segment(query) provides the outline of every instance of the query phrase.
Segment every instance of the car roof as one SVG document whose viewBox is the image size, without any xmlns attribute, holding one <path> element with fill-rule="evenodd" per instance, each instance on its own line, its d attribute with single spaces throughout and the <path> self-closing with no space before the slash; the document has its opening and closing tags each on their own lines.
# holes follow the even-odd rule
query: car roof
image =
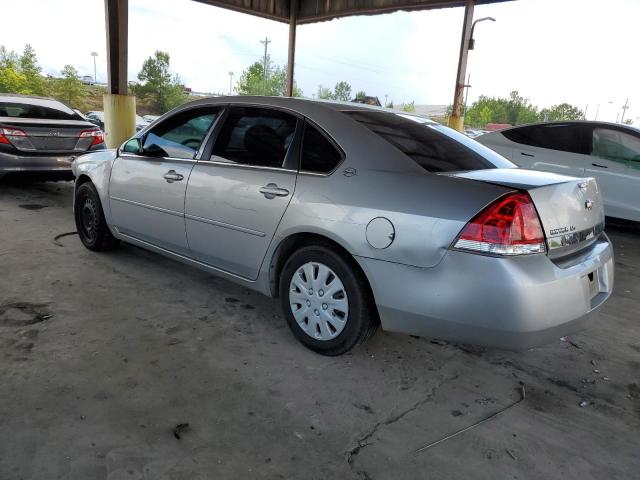
<svg viewBox="0 0 640 480">
<path fill-rule="evenodd" d="M 564 121 L 536 122 L 526 124 L 518 125 L 496 131 L 501 132 L 526 127 L 549 125 L 583 125 L 629 129 L 636 132 L 640 132 L 640 129 L 632 125 L 622 124 L 618 123 L 592 120 L 568 120 Z"/>
<path fill-rule="evenodd" d="M 252 104 L 284 108 L 288 108 L 304 115 L 319 109 L 325 110 L 327 109 L 338 112 L 358 111 L 367 112 L 377 112 L 391 114 L 396 114 L 418 118 L 427 123 L 438 124 L 425 117 L 407 112 L 393 110 L 383 107 L 369 105 L 351 102 L 338 101 L 334 100 L 310 99 L 295 97 L 248 96 L 241 96 L 226 96 L 208 97 L 196 100 L 182 105 L 179 109 L 200 105 L 219 104 L 235 103 L 236 104 Z"/>
</svg>

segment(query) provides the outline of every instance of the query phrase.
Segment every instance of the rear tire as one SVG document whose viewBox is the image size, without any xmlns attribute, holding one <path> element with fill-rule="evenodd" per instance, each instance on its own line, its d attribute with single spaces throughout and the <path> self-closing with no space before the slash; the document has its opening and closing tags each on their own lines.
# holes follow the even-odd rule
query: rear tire
<svg viewBox="0 0 640 480">
<path fill-rule="evenodd" d="M 77 231 L 81 241 L 86 248 L 96 251 L 105 251 L 115 249 L 119 244 L 119 240 L 112 235 L 106 223 L 103 211 L 98 193 L 95 187 L 91 182 L 87 182 L 78 187 L 75 195 L 74 214 Z"/>
<path fill-rule="evenodd" d="M 294 252 L 284 265 L 280 278 L 279 290 L 283 311 L 288 324 L 293 333 L 300 342 L 317 353 L 329 356 L 334 356 L 344 354 L 368 338 L 375 330 L 378 324 L 377 313 L 366 278 L 352 263 L 347 256 L 323 245 L 310 245 L 302 248 Z"/>
</svg>

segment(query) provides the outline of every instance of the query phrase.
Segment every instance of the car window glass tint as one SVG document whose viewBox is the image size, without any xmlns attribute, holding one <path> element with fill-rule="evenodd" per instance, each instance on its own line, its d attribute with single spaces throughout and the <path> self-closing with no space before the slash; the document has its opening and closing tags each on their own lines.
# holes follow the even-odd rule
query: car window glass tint
<svg viewBox="0 0 640 480">
<path fill-rule="evenodd" d="M 415 121 L 396 114 L 381 112 L 351 111 L 343 112 L 387 141 L 413 160 L 424 169 L 429 172 L 444 172 L 463 171 L 494 168 L 494 164 L 456 139 L 439 131 L 433 126 Z"/>
<path fill-rule="evenodd" d="M 519 127 L 503 131 L 502 135 L 514 142 L 535 147 L 581 154 L 588 154 L 590 150 L 590 142 L 587 137 L 589 133 L 589 127 L 577 124 L 549 124 L 547 125 L 536 125 Z"/>
<path fill-rule="evenodd" d="M 58 120 L 83 120 L 83 118 L 71 109 L 56 101 L 47 100 L 39 104 L 34 104 L 15 102 L 0 102 L 0 117 L 26 118 L 31 119 Z"/>
<path fill-rule="evenodd" d="M 640 138 L 617 130 L 602 128 L 595 128 L 593 134 L 593 142 L 592 155 L 602 158 L 621 162 L 634 161 L 640 163 Z"/>
<path fill-rule="evenodd" d="M 236 107 L 231 110 L 216 140 L 213 151 L 212 159 L 246 165 L 272 167 L 282 167 L 289 146 L 293 139 L 296 126 L 296 117 L 280 111 L 253 107 Z"/>
<path fill-rule="evenodd" d="M 209 129 L 217 115 L 217 110 L 208 108 L 204 109 L 196 109 L 184 111 L 170 117 L 149 131 L 144 140 L 143 149 L 145 155 L 157 157 L 170 157 L 186 159 L 192 159 L 195 155 Z"/>
<path fill-rule="evenodd" d="M 301 170 L 309 172 L 323 173 L 327 173 L 331 171 L 339 164 L 342 159 L 342 155 L 338 149 L 334 146 L 330 140 L 311 124 L 307 123 L 304 130 L 301 160 Z"/>
</svg>

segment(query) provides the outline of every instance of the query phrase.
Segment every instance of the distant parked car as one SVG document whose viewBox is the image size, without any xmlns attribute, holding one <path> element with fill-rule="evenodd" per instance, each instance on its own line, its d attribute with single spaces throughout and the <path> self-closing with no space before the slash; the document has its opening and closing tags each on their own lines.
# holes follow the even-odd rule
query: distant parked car
<svg viewBox="0 0 640 480">
<path fill-rule="evenodd" d="M 157 115 L 144 115 L 142 118 L 149 123 L 152 123 L 161 117 Z"/>
<path fill-rule="evenodd" d="M 510 348 L 526 348 L 551 341 L 575 330 L 610 297 L 614 279 L 613 249 L 604 231 L 602 203 L 595 180 L 518 169 L 508 160 L 453 130 L 420 117 L 353 103 L 334 103 L 275 97 L 229 97 L 205 99 L 183 105 L 115 149 L 83 156 L 73 167 L 76 178 L 74 212 L 79 238 L 89 250 L 113 249 L 120 240 L 169 256 L 281 300 L 285 318 L 296 337 L 309 348 L 329 356 L 344 353 L 367 338 L 380 322 L 383 329 L 457 341 Z"/>
<path fill-rule="evenodd" d="M 85 116 L 87 119 L 104 130 L 104 112 L 100 111 L 90 111 L 85 114 Z M 144 118 L 136 114 L 135 119 L 136 127 L 136 131 L 139 131 L 143 128 L 147 126 L 150 122 Z"/>
<path fill-rule="evenodd" d="M 88 120 L 104 130 L 104 112 L 100 111 L 90 111 L 85 114 L 85 116 Z"/>
<path fill-rule="evenodd" d="M 506 157 L 521 167 L 576 176 L 592 176 L 596 179 L 604 199 L 605 215 L 640 222 L 640 129 L 631 126 L 602 122 L 580 121 L 542 123 L 520 126 L 480 136 L 475 139 Z"/>
<path fill-rule="evenodd" d="M 81 81 L 85 84 L 88 85 L 92 85 L 95 83 L 93 77 L 89 75 L 85 75 L 81 77 Z"/>
<path fill-rule="evenodd" d="M 27 172 L 56 173 L 71 178 L 71 164 L 76 157 L 86 152 L 105 148 L 103 132 L 72 109 L 57 100 L 48 98 L 7 94 L 0 94 L 0 177 L 11 172 Z"/>
</svg>

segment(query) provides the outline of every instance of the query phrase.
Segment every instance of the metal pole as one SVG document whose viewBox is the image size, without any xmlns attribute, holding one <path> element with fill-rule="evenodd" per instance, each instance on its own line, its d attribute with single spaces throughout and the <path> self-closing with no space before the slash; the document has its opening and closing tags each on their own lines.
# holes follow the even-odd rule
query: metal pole
<svg viewBox="0 0 640 480">
<path fill-rule="evenodd" d="M 620 121 L 620 123 L 624 123 L 624 118 L 626 111 L 629 107 L 628 106 L 628 102 L 629 100 L 627 96 L 625 103 L 622 108 L 622 113 Z"/>
<path fill-rule="evenodd" d="M 264 41 L 260 41 L 260 43 L 263 43 L 265 47 L 264 51 L 263 68 L 263 95 L 266 95 L 266 91 L 267 77 L 268 74 L 267 69 L 267 54 L 268 44 L 271 42 L 266 36 Z"/>
<path fill-rule="evenodd" d="M 286 96 L 292 97 L 294 92 L 294 66 L 295 56 L 296 34 L 298 7 L 298 0 L 290 0 L 290 10 L 289 31 L 288 54 L 287 73 L 286 92 Z"/>
<path fill-rule="evenodd" d="M 94 83 L 97 83 L 97 77 L 96 62 L 97 52 L 93 51 L 95 52 L 91 52 L 92 58 L 93 56 L 94 68 Z"/>
<path fill-rule="evenodd" d="M 449 120 L 449 126 L 459 131 L 463 131 L 464 127 L 464 118 L 462 114 L 462 102 L 464 91 L 469 42 L 471 38 L 471 30 L 474 7 L 474 0 L 467 0 L 465 10 L 461 41 L 459 60 L 457 72 L 452 114 Z"/>
<path fill-rule="evenodd" d="M 470 80 L 470 74 L 468 74 L 467 79 L 465 86 L 466 91 L 464 101 L 464 113 L 466 116 L 467 108 L 467 104 L 469 89 L 471 87 Z"/>
<path fill-rule="evenodd" d="M 232 95 L 232 81 L 234 73 L 235 72 L 228 72 L 230 77 L 229 90 L 229 95 Z"/>
</svg>

